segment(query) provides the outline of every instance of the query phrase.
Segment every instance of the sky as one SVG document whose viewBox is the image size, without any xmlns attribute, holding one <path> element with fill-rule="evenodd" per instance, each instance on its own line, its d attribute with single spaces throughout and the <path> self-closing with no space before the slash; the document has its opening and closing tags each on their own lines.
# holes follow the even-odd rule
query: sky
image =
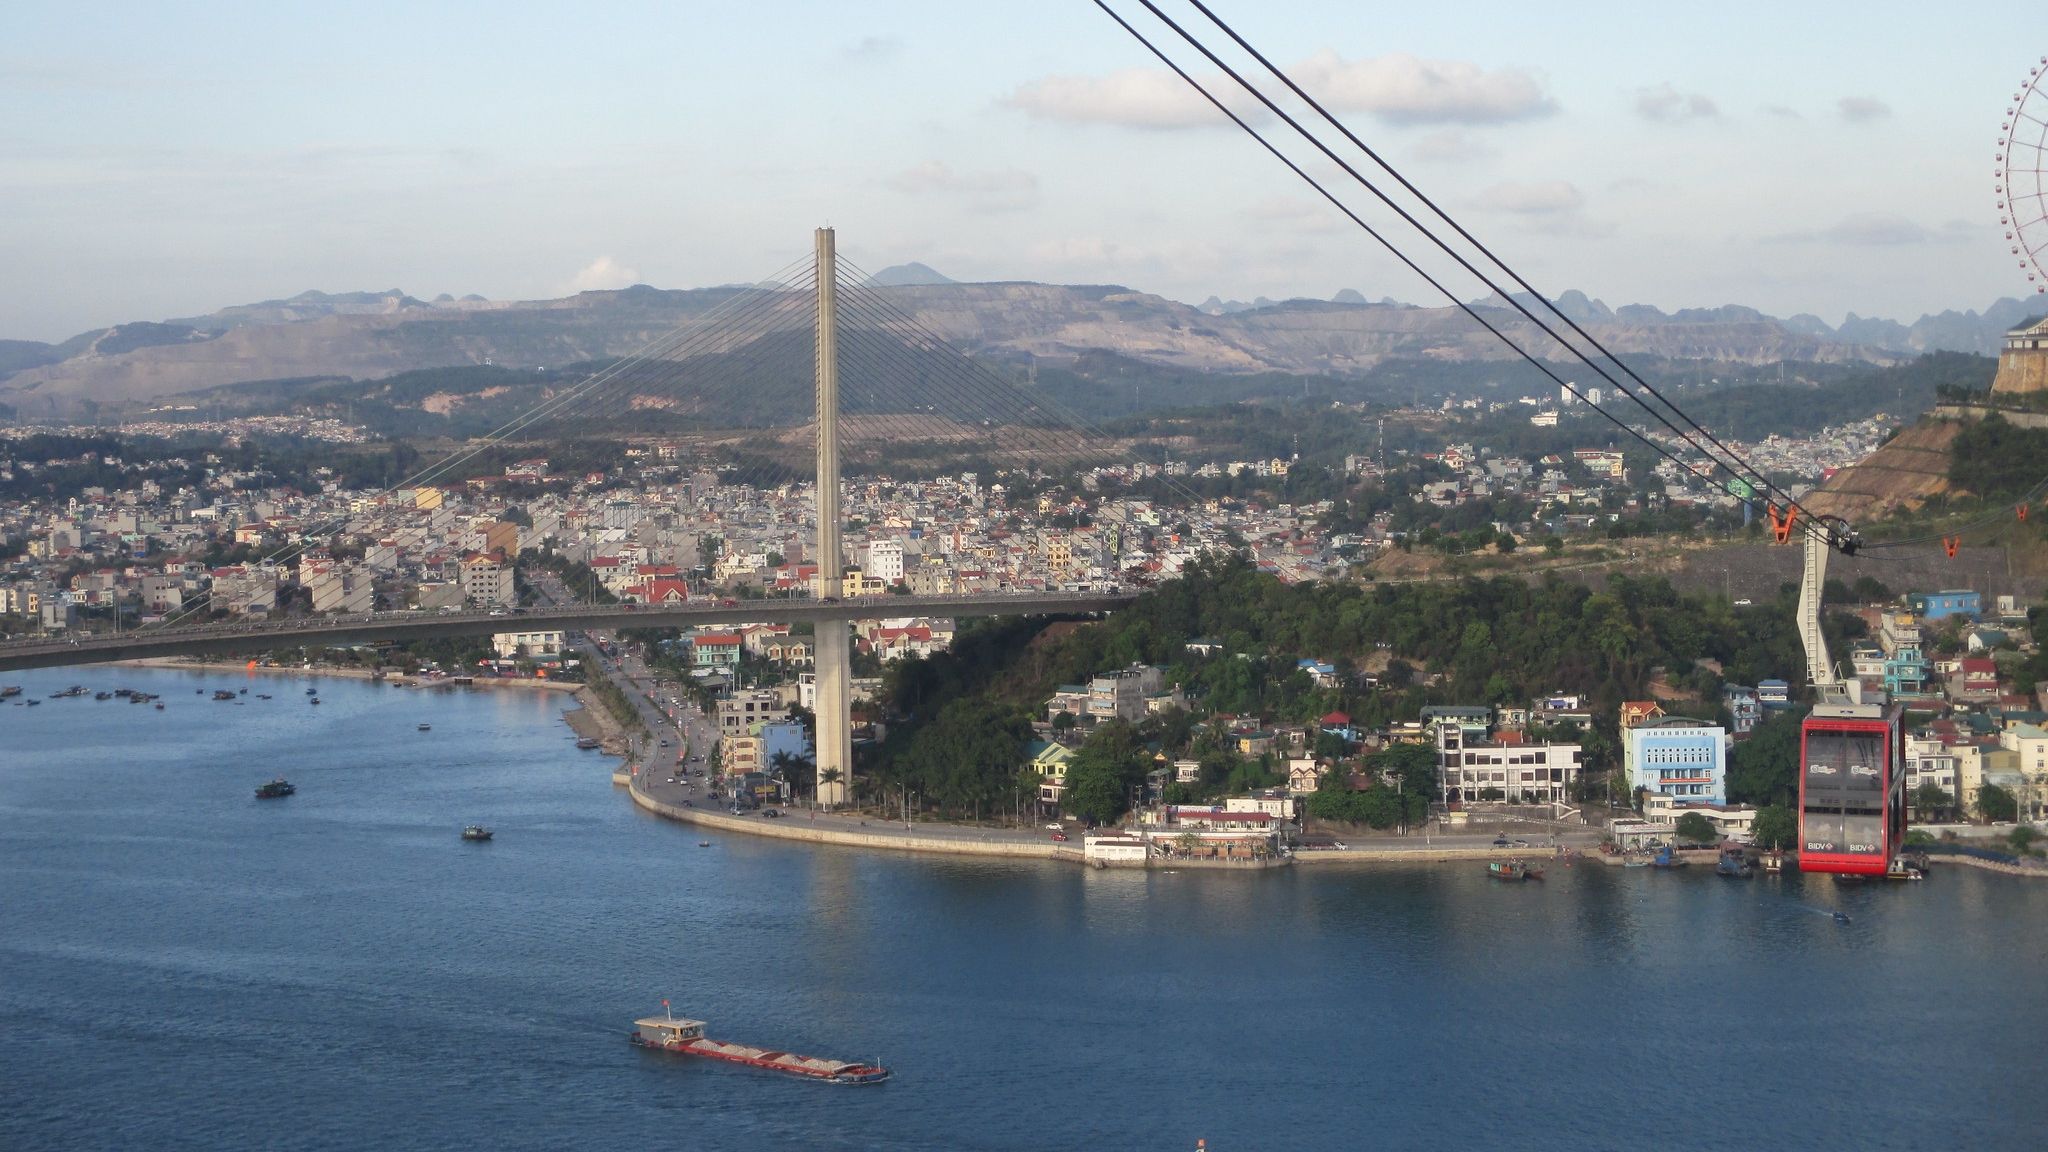
<svg viewBox="0 0 2048 1152">
<path fill-rule="evenodd" d="M 59 3 L 15 0 L 0 6 L 0 338 L 55 340 L 111 323 L 185 316 L 316 288 L 537 299 L 640 282 L 671 288 L 758 280 L 808 253 L 814 226 L 834 225 L 841 253 L 868 271 L 915 259 L 957 279 L 1113 283 L 1178 299 L 1328 296 L 1340 289 L 1427 304 L 1440 298 L 1211 109 L 1196 102 L 1091 0 L 714 3 Z M 2001 114 L 2048 46 L 2048 25 L 2015 38 L 2008 5 L 1969 14 L 1921 3 L 1445 4 L 1215 0 L 1212 7 L 1540 289 L 1671 309 L 1741 303 L 1775 314 L 1915 316 L 2029 292 L 1998 230 L 1993 165 Z M 1112 0 L 1131 21 L 1172 41 L 1136 0 Z M 1346 194 L 1374 224 L 1394 219 L 1353 186 Z M 1206 27 L 1184 0 L 1155 0 L 1189 28 Z"/>
</svg>

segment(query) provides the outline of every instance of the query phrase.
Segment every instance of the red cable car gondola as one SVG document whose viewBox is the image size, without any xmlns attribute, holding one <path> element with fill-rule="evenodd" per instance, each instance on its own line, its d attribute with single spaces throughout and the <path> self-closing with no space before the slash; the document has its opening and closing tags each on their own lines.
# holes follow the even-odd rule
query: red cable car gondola
<svg viewBox="0 0 2048 1152">
<path fill-rule="evenodd" d="M 1901 707 L 1869 704 L 1822 703 L 1802 723 L 1801 743 L 1799 867 L 1800 871 L 1883 876 L 1902 849 L 1906 824 L 1906 806 Z"/>
</svg>

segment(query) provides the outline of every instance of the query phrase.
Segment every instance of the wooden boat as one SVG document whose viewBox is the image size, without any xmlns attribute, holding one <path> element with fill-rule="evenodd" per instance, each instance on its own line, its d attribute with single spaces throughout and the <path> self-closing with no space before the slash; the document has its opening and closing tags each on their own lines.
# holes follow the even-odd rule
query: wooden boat
<svg viewBox="0 0 2048 1152">
<path fill-rule="evenodd" d="M 1529 878 L 1527 866 L 1517 859 L 1508 861 L 1495 861 L 1488 864 L 1488 873 L 1491 878 L 1506 880 L 1525 880 Z"/>
<path fill-rule="evenodd" d="M 462 840 L 479 842 L 492 840 L 494 834 L 492 830 L 482 825 L 470 825 L 465 828 L 461 834 Z"/>
</svg>

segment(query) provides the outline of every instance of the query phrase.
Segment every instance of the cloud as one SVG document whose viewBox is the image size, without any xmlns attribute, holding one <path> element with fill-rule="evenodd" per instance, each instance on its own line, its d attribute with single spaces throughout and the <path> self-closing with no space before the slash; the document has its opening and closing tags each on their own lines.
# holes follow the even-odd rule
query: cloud
<svg viewBox="0 0 2048 1152">
<path fill-rule="evenodd" d="M 1786 119 L 1804 119 L 1803 115 L 1797 110 L 1786 105 L 1778 104 L 1765 105 L 1763 110 L 1770 116 Z"/>
<path fill-rule="evenodd" d="M 1259 201 L 1246 209 L 1246 215 L 1253 220 L 1276 226 L 1279 230 L 1317 234 L 1335 233 L 1351 226 L 1338 210 L 1325 201 L 1291 197 L 1275 197 Z"/>
<path fill-rule="evenodd" d="M 1411 151 L 1419 159 L 1429 162 L 1459 162 L 1488 158 L 1495 154 L 1494 149 L 1478 141 L 1465 132 L 1457 129 L 1446 129 L 1430 133 L 1416 141 Z"/>
<path fill-rule="evenodd" d="M 1536 75 L 1514 67 L 1489 71 L 1472 62 L 1428 60 L 1400 52 L 1348 62 L 1326 48 L 1293 69 L 1292 74 L 1310 93 L 1336 111 L 1363 112 L 1393 124 L 1453 123 L 1492 124 L 1544 116 L 1556 111 L 1556 105 Z"/>
<path fill-rule="evenodd" d="M 641 277 L 636 269 L 622 265 L 611 256 L 598 256 L 577 273 L 568 284 L 568 292 L 578 292 L 622 289 L 639 282 Z"/>
<path fill-rule="evenodd" d="M 841 57 L 850 61 L 865 63 L 885 61 L 895 56 L 902 48 L 902 41 L 893 37 L 867 36 L 841 49 Z"/>
<path fill-rule="evenodd" d="M 1480 207 L 1521 215 L 1546 216 L 1578 212 L 1584 207 L 1584 198 L 1576 186 L 1566 181 L 1544 181 L 1529 183 L 1506 182 L 1493 185 L 1479 193 L 1477 202 Z"/>
<path fill-rule="evenodd" d="M 1634 107 L 1637 114 L 1652 121 L 1673 122 L 1715 118 L 1719 115 L 1716 103 L 1705 95 L 1680 93 L 1671 83 L 1667 82 L 1656 86 L 1643 88 L 1637 91 Z"/>
<path fill-rule="evenodd" d="M 1403 53 L 1349 61 L 1326 49 L 1289 70 L 1305 89 L 1335 112 L 1367 113 L 1388 124 L 1490 124 L 1549 115 L 1557 106 L 1535 74 L 1517 68 L 1484 69 L 1470 62 L 1426 60 Z M 1053 76 L 1023 84 L 1002 101 L 1036 118 L 1073 123 L 1096 123 L 1146 129 L 1177 129 L 1227 123 L 1214 107 L 1171 72 L 1136 67 L 1097 77 Z M 1201 82 L 1247 120 L 1258 124 L 1268 118 L 1264 109 L 1224 77 L 1204 77 Z"/>
<path fill-rule="evenodd" d="M 1178 77 L 1168 72 L 1136 68 L 1117 71 L 1101 77 L 1053 76 L 1023 84 L 1002 102 L 1036 118 L 1072 123 L 1097 123 L 1147 129 L 1175 129 L 1226 123 L 1222 116 Z"/>
<path fill-rule="evenodd" d="M 1822 243 L 1861 247 L 1892 247 L 1929 244 L 1949 244 L 1964 241 L 1974 229 L 1963 221 L 1952 221 L 1936 231 L 1901 216 L 1884 214 L 1864 214 L 1849 217 L 1827 228 L 1791 232 L 1766 237 L 1767 241 L 1777 243 Z"/>
<path fill-rule="evenodd" d="M 1471 203 L 1479 209 L 1520 217 L 1526 230 L 1555 235 L 1597 237 L 1612 234 L 1613 225 L 1586 217 L 1584 196 L 1575 185 L 1566 180 L 1528 182 L 1505 182 L 1492 185 L 1480 191 Z"/>
<path fill-rule="evenodd" d="M 1888 118 L 1892 115 L 1892 110 L 1888 104 L 1874 98 L 1859 96 L 1845 96 L 1838 100 L 1836 106 L 1842 118 L 1851 123 L 1866 123 Z"/>
<path fill-rule="evenodd" d="M 1032 173 L 1017 169 L 967 173 L 957 172 L 941 161 L 931 160 L 898 173 L 885 181 L 891 189 L 907 195 L 933 195 L 957 199 L 970 209 L 979 212 L 1005 212 L 1022 210 L 1034 206 L 1038 199 L 1038 180 Z"/>
</svg>

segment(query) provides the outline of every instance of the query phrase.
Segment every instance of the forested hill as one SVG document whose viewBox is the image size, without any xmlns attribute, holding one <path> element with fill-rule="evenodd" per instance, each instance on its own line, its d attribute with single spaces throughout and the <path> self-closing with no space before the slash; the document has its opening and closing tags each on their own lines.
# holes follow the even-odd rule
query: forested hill
<svg viewBox="0 0 2048 1152">
<path fill-rule="evenodd" d="M 1537 584 L 1514 579 L 1372 586 L 1332 583 L 1283 584 L 1239 556 L 1206 560 L 1104 620 L 1045 632 L 1026 621 L 986 621 L 963 629 L 953 651 L 888 667 L 884 703 L 908 722 L 894 726 L 876 772 L 891 788 L 899 781 L 944 805 L 1008 802 L 1019 757 L 1001 754 L 1002 740 L 1018 739 L 1054 687 L 1136 662 L 1164 665 L 1188 695 L 1190 713 L 1177 733 L 1159 732 L 1163 746 L 1187 742 L 1186 723 L 1217 713 L 1305 723 L 1337 710 L 1370 727 L 1417 717 L 1426 703 L 1508 704 L 1553 691 L 1586 694 L 1596 710 L 1611 715 L 1623 699 L 1645 697 L 1653 671 L 1665 668 L 1676 687 L 1701 694 L 1706 716 L 1718 709 L 1720 678 L 1697 664 L 1703 657 L 1719 662 L 1728 681 L 1750 684 L 1771 676 L 1797 682 L 1803 661 L 1792 623 L 1793 597 L 1737 609 L 1725 601 L 1677 594 L 1664 579 L 1615 577 L 1602 592 L 1552 579 Z M 1317 688 L 1295 662 L 1303 657 L 1329 661 L 1348 671 L 1343 687 Z M 1204 658 L 1186 650 L 1195 636 L 1220 642 L 1222 651 Z M 1377 668 L 1378 686 L 1366 688 L 1358 672 Z"/>
</svg>

